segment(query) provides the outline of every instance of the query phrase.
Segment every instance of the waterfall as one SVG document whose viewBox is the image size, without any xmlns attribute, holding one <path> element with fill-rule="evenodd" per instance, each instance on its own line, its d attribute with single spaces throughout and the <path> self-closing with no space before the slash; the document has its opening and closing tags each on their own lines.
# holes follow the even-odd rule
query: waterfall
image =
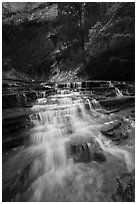
<svg viewBox="0 0 137 204">
<path fill-rule="evenodd" d="M 47 97 L 46 96 L 46 92 L 42 92 L 43 98 Z"/>
<path fill-rule="evenodd" d="M 114 87 L 114 86 L 110 80 L 109 83 L 109 87 Z"/>
<path fill-rule="evenodd" d="M 58 84 L 56 82 L 55 87 L 55 89 L 58 89 Z"/>
<path fill-rule="evenodd" d="M 123 96 L 122 92 L 117 88 L 115 86 L 116 95 L 119 96 Z"/>
<path fill-rule="evenodd" d="M 43 92 L 39 92 L 40 99 L 41 98 L 45 98 L 46 96 L 46 92 L 45 91 Z"/>
<path fill-rule="evenodd" d="M 87 99 L 87 100 L 90 110 L 92 110 L 92 105 L 89 99 Z"/>
<path fill-rule="evenodd" d="M 93 106 L 94 109 L 102 109 L 102 108 L 99 102 L 95 99 L 94 98 L 91 102 Z"/>
<path fill-rule="evenodd" d="M 67 89 L 70 89 L 70 83 L 67 83 Z"/>
<path fill-rule="evenodd" d="M 68 159 L 67 155 L 66 146 L 67 141 L 69 141 L 71 135 L 75 134 L 79 135 L 80 134 L 85 133 L 84 127 L 81 125 L 83 124 L 79 117 L 81 117 L 88 123 L 89 118 L 87 116 L 86 112 L 85 105 L 81 103 L 81 99 L 77 98 L 75 101 L 70 97 L 65 96 L 58 99 L 58 105 L 54 106 L 51 105 L 51 109 L 45 106 L 45 111 L 40 112 L 35 115 L 35 117 L 30 117 L 34 125 L 34 130 L 33 128 L 31 139 L 32 143 L 36 148 L 36 150 L 41 152 L 45 155 L 42 160 L 38 165 L 35 160 L 33 165 L 31 175 L 36 176 L 39 171 L 40 165 L 42 165 L 43 173 L 32 185 L 32 188 L 34 192 L 32 200 L 39 201 L 44 194 L 43 190 L 47 189 L 47 196 L 51 196 L 49 199 L 52 199 L 51 193 L 54 191 L 54 186 L 59 185 L 57 186 L 63 185 L 64 179 L 73 173 L 74 167 L 74 163 L 72 159 Z M 50 100 L 52 101 L 55 97 L 51 97 Z M 88 131 L 87 129 L 87 134 L 89 134 Z"/>
<path fill-rule="evenodd" d="M 35 125 L 31 139 L 33 145 L 37 147 L 37 151 L 45 152 L 45 156 L 42 160 L 42 164 L 37 164 L 34 162 L 31 174 L 37 175 L 39 171 L 39 165 L 43 165 L 43 176 L 40 177 L 33 183 L 32 188 L 34 191 L 33 199 L 36 201 L 40 201 L 43 193 L 43 189 L 47 189 L 47 193 L 50 195 L 53 190 L 55 185 L 61 185 L 65 178 L 70 174 L 71 174 L 73 165 L 74 165 L 72 160 L 67 158 L 67 155 L 65 143 L 69 140 L 69 136 L 70 132 L 73 132 L 74 127 L 77 123 L 77 119 L 76 119 L 79 114 L 79 109 L 81 109 L 81 104 L 78 100 L 75 104 L 72 99 L 68 97 L 64 98 L 59 98 L 59 105 L 60 109 L 54 106 L 49 110 L 41 112 L 36 114 L 36 117 L 31 117 L 31 119 Z M 62 105 L 65 108 L 61 109 Z"/>
<path fill-rule="evenodd" d="M 36 98 L 38 99 L 39 95 L 38 97 L 38 92 L 30 88 L 30 90 L 36 94 Z"/>
<path fill-rule="evenodd" d="M 130 94 L 128 90 L 129 89 L 126 89 L 126 93 L 129 97 Z"/>
<path fill-rule="evenodd" d="M 77 87 L 78 91 L 80 91 L 82 87 L 82 83 L 81 82 L 77 82 L 76 85 L 76 89 Z"/>
<path fill-rule="evenodd" d="M 93 188 L 93 192 L 88 193 L 90 200 L 95 200 L 94 196 L 99 189 L 98 184 L 100 181 L 100 174 L 94 165 L 95 164 L 92 160 L 94 151 L 96 152 L 97 150 L 106 155 L 110 155 L 120 161 L 120 164 L 125 163 L 128 171 L 131 172 L 134 168 L 134 163 L 131 156 L 127 150 L 119 146 L 119 147 L 102 135 L 100 130 L 104 122 L 110 121 L 110 116 L 98 112 L 98 109 L 102 109 L 100 103 L 94 99 L 90 100 L 86 98 L 82 98 L 79 92 L 66 93 L 66 90 L 60 90 L 57 95 L 52 95 L 47 98 L 38 99 L 35 105 L 31 108 L 33 113 L 30 118 L 33 127 L 30 131 L 30 140 L 32 153 L 40 156 L 33 160 L 29 174 L 29 180 L 32 181 L 29 189 L 30 201 L 36 202 L 37 201 L 68 201 L 81 200 L 82 198 L 87 192 L 85 188 L 90 178 L 90 184 Z M 89 166 L 85 165 L 83 162 L 89 162 Z M 95 175 L 98 176 L 94 182 Z M 105 155 L 102 161 L 105 161 Z M 87 109 L 87 102 L 89 107 Z M 99 187 L 103 189 L 103 186 Z"/>
<path fill-rule="evenodd" d="M 25 105 L 27 105 L 27 98 L 24 92 L 23 97 L 24 97 Z"/>
<path fill-rule="evenodd" d="M 88 103 L 90 110 L 93 111 L 93 109 L 102 109 L 101 105 L 100 104 L 96 99 L 92 99 L 91 101 L 88 99 L 85 100 L 88 102 Z"/>
</svg>

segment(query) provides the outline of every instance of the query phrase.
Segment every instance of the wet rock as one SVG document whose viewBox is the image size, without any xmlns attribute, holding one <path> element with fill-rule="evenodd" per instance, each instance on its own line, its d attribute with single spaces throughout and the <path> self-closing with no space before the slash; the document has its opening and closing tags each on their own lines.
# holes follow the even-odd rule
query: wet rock
<svg viewBox="0 0 137 204">
<path fill-rule="evenodd" d="M 26 92 L 23 92 L 11 94 L 3 94 L 2 96 L 3 108 L 7 108 L 22 107 L 26 106 L 29 107 L 28 102 L 31 102 L 37 99 L 38 95 L 37 97 L 38 93 L 37 95 L 36 91 L 30 91 Z"/>
<path fill-rule="evenodd" d="M 36 99 L 37 99 L 37 97 L 36 92 L 28 92 L 27 94 L 26 92 L 27 101 L 32 101 Z"/>
<path fill-rule="evenodd" d="M 95 87 L 90 89 L 93 90 L 96 92 L 104 92 L 102 93 L 107 92 L 112 92 L 116 89 L 113 87 Z"/>
<path fill-rule="evenodd" d="M 112 141 L 116 144 L 114 145 L 119 145 L 121 142 L 120 138 L 116 137 L 117 138 L 113 138 Z"/>
<path fill-rule="evenodd" d="M 82 82 L 82 88 L 87 88 L 91 89 L 92 87 L 92 89 L 96 88 L 100 88 L 104 87 L 102 88 L 108 87 L 109 83 L 106 81 L 97 81 L 93 80 L 95 81 L 89 80 L 91 81 L 86 81 Z"/>
<path fill-rule="evenodd" d="M 133 96 L 123 96 L 121 97 L 117 97 L 104 100 L 99 101 L 99 102 L 101 105 L 102 106 L 106 108 L 109 108 L 107 107 L 111 108 L 118 107 L 116 108 L 123 106 L 121 107 L 126 106 L 130 106 L 130 105 L 135 103 L 135 97 Z"/>
<path fill-rule="evenodd" d="M 6 94 L 2 96 L 2 106 L 3 108 L 16 107 L 17 105 L 17 103 L 16 94 Z"/>
<path fill-rule="evenodd" d="M 77 144 L 79 145 L 72 144 L 70 147 L 71 154 L 73 157 L 75 162 L 83 162 L 85 163 L 93 161 L 99 162 L 103 162 L 107 159 L 106 158 L 98 143 L 96 142 L 98 141 L 91 140 L 93 141 L 89 143 Z"/>
<path fill-rule="evenodd" d="M 9 186 L 5 187 L 6 186 L 3 186 L 3 190 L 2 195 L 4 203 L 5 201 L 14 202 L 20 202 L 21 196 L 22 196 L 25 191 L 26 193 L 26 188 L 27 190 L 30 184 L 30 176 L 29 178 L 31 167 L 31 163 L 29 164 L 18 173 L 18 172 L 14 174 L 14 175 L 11 179 L 10 178 L 7 182 Z"/>
<path fill-rule="evenodd" d="M 127 132 L 120 132 L 120 135 L 121 139 L 127 139 L 128 137 L 128 136 Z"/>
<path fill-rule="evenodd" d="M 73 151 L 72 152 L 74 156 L 74 161 L 77 162 L 86 162 L 84 163 L 89 162 L 91 161 L 91 157 L 89 149 L 87 144 L 82 144 L 78 146 L 73 146 L 72 144 L 72 147 L 71 147 Z"/>
<path fill-rule="evenodd" d="M 120 121 L 113 121 L 112 123 L 106 124 L 103 126 L 101 130 L 102 134 L 108 137 L 114 137 L 115 133 L 114 135 L 114 130 L 118 129 L 121 125 L 123 123 Z"/>
<path fill-rule="evenodd" d="M 113 138 L 115 135 L 113 131 L 102 131 L 103 135 L 105 135 L 105 136 Z"/>
<path fill-rule="evenodd" d="M 73 145 L 71 145 L 71 152 L 72 154 L 76 154 L 77 152 L 77 146 Z"/>
<path fill-rule="evenodd" d="M 118 178 L 117 177 L 118 189 L 117 187 L 117 191 L 114 195 L 113 193 L 112 199 L 117 202 L 119 201 L 120 202 L 134 202 L 135 200 L 135 179 L 133 175 L 127 173 L 122 175 Z"/>
<path fill-rule="evenodd" d="M 123 123 L 125 122 L 121 121 L 115 121 L 115 122 L 108 124 L 104 125 L 104 127 L 102 127 L 101 131 L 103 135 L 105 135 L 107 137 L 111 138 L 113 142 L 117 145 L 124 141 L 124 140 L 128 139 L 128 135 L 129 137 L 127 130 L 128 126 Z"/>
<path fill-rule="evenodd" d="M 9 118 L 2 121 L 3 129 L 2 141 L 3 147 L 3 151 L 7 151 L 5 150 L 10 149 L 18 146 L 24 144 L 24 142 L 28 142 L 28 136 L 27 131 L 31 126 L 31 125 L 30 121 L 29 116 L 25 115 L 21 115 L 21 116 Z M 15 111 L 17 110 L 12 110 Z"/>
<path fill-rule="evenodd" d="M 105 155 L 101 152 L 97 152 L 93 153 L 93 160 L 99 162 L 104 162 L 106 159 Z"/>
</svg>

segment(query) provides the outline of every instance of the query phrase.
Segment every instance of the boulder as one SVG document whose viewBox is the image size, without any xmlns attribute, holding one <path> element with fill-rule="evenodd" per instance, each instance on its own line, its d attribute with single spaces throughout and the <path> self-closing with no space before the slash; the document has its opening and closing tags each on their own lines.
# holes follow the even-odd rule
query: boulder
<svg viewBox="0 0 137 204">
<path fill-rule="evenodd" d="M 122 175 L 118 178 L 117 179 L 118 186 L 117 191 L 114 195 L 113 193 L 112 199 L 116 202 L 118 201 L 123 202 L 134 202 L 135 200 L 135 179 L 133 175 L 126 173 Z"/>
<path fill-rule="evenodd" d="M 103 135 L 110 137 L 114 137 L 115 133 L 114 135 L 114 130 L 118 129 L 121 125 L 122 123 L 123 122 L 119 121 L 116 120 L 108 124 L 106 124 L 102 127 L 101 131 Z"/>
<path fill-rule="evenodd" d="M 87 144 L 85 141 L 80 143 L 74 143 L 70 144 L 69 148 L 70 156 L 73 157 L 74 161 L 79 163 L 83 162 L 85 163 L 94 161 L 99 162 L 103 162 L 107 159 L 106 158 L 103 152 L 98 143 L 95 139 L 90 139 L 90 143 L 88 140 Z"/>
</svg>

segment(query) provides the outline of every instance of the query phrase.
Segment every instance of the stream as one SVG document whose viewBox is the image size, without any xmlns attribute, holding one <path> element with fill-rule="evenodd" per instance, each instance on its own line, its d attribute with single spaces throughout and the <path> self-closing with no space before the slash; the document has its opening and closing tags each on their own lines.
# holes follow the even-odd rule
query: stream
<svg viewBox="0 0 137 204">
<path fill-rule="evenodd" d="M 118 145 L 110 138 L 102 134 L 102 129 L 104 125 L 108 125 L 113 122 L 126 120 L 122 114 L 110 113 L 97 102 L 94 98 L 91 100 L 80 92 L 74 92 L 65 89 L 47 97 L 39 98 L 34 102 L 31 108 L 31 114 L 29 114 L 29 128 L 21 130 L 19 134 L 26 135 L 25 143 L 3 153 L 3 201 L 29 201 L 34 202 L 38 201 L 67 202 L 86 202 L 106 202 L 113 201 L 112 195 L 116 193 L 118 186 L 117 178 L 124 174 L 131 174 L 134 170 L 134 152 L 129 145 Z M 134 122 L 130 119 L 126 121 L 129 126 L 129 131 L 132 137 L 134 129 Z"/>
</svg>

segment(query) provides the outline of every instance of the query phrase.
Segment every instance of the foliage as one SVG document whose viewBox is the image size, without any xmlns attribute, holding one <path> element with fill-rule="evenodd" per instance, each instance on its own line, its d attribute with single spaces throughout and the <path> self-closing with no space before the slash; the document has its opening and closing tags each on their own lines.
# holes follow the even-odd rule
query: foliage
<svg viewBox="0 0 137 204">
<path fill-rule="evenodd" d="M 99 68 L 104 62 L 104 67 L 109 61 L 114 50 L 123 50 L 125 54 L 126 50 L 124 47 L 132 47 L 130 54 L 124 56 L 131 56 L 133 52 L 134 46 L 134 34 L 135 32 L 134 27 L 135 20 L 134 16 L 135 14 L 134 3 L 126 2 L 69 2 L 45 3 L 32 2 L 12 3 L 6 2 L 2 4 L 3 8 L 3 54 L 10 58 L 13 63 L 13 68 L 21 69 L 28 73 L 36 75 L 45 75 L 43 74 L 49 72 L 53 67 L 65 70 L 81 66 L 84 74 L 86 65 L 90 64 L 89 68 L 95 67 L 96 61 L 99 65 Z M 107 57 L 101 57 L 103 52 L 107 52 Z M 123 56 L 119 51 L 117 55 Z M 102 74 L 106 72 L 106 70 L 102 70 Z M 93 67 L 91 62 L 95 62 Z M 94 72 L 97 72 L 96 67 Z M 100 73 L 100 68 L 99 69 L 98 73 Z M 27 57 L 29 52 L 29 58 Z M 89 74 L 88 70 L 86 74 Z"/>
<path fill-rule="evenodd" d="M 134 4 L 130 3 L 126 4 L 117 2 L 119 3 L 113 3 L 112 5 L 107 11 L 104 22 L 97 22 L 94 26 L 89 29 L 89 41 L 87 49 L 90 49 L 91 53 L 99 53 L 105 50 L 112 49 L 116 46 L 119 46 L 119 42 L 121 47 L 124 41 L 125 43 L 125 38 L 127 41 L 134 41 L 134 34 L 133 36 L 134 30 L 134 15 L 130 12 L 126 12 L 126 16 L 125 13 L 125 7 L 126 5 L 132 7 L 132 11 L 134 8 Z"/>
</svg>

